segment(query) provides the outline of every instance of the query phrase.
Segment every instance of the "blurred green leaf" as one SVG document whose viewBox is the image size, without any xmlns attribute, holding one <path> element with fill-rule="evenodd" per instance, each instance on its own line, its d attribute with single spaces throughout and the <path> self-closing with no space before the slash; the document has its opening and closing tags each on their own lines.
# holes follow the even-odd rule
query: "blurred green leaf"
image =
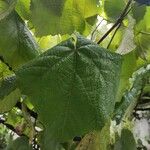
<svg viewBox="0 0 150 150">
<path fill-rule="evenodd" d="M 129 78 L 131 78 L 133 73 L 136 69 L 136 64 L 137 58 L 136 60 L 136 55 L 135 51 L 133 51 L 125 55 L 123 55 L 123 58 L 122 67 L 120 79 L 119 86 L 116 99 L 117 102 L 121 101 L 123 95 L 126 90 L 129 89 Z"/>
<path fill-rule="evenodd" d="M 30 144 L 29 146 L 29 141 L 27 137 L 20 137 L 15 140 L 11 142 L 10 143 L 6 149 L 7 150 L 32 150 L 32 148 Z"/>
<path fill-rule="evenodd" d="M 114 1 L 110 0 L 105 0 L 104 3 L 104 12 L 105 12 L 108 19 L 109 20 L 116 21 L 114 20 L 118 19 L 123 10 L 125 6 L 125 2 L 122 0 L 112 0 Z"/>
<path fill-rule="evenodd" d="M 117 144 L 116 142 L 114 150 L 137 150 L 136 145 L 136 143 L 134 137 L 132 133 L 129 129 L 126 129 L 124 128 L 121 133 L 121 137 L 120 138 L 118 142 L 117 140 Z"/>
<path fill-rule="evenodd" d="M 19 89 L 16 89 L 9 94 L 10 95 L 5 96 L 3 100 L 1 101 L 0 102 L 0 113 L 4 113 L 10 111 L 16 104 L 21 95 Z"/>
<path fill-rule="evenodd" d="M 13 76 L 9 76 L 5 78 L 1 81 L 0 88 L 0 113 L 4 113 L 10 111 L 15 105 L 19 99 L 21 95 L 19 89 L 17 89 L 16 84 L 16 77 L 14 74 Z"/>
<path fill-rule="evenodd" d="M 16 0 L 10 0 L 8 1 L 4 0 L 0 0 L 0 20 L 1 20 L 8 16 L 14 9 L 16 4 Z"/>
<path fill-rule="evenodd" d="M 0 82 L 0 99 L 2 99 L 9 94 L 14 90 L 16 89 L 16 76 L 14 75 L 6 77 Z"/>
<path fill-rule="evenodd" d="M 135 3 L 132 8 L 133 17 L 136 21 L 137 23 L 141 21 L 141 19 L 142 21 L 146 12 L 146 6 L 137 4 L 138 3 Z"/>
<path fill-rule="evenodd" d="M 29 20 L 31 15 L 29 14 L 31 13 L 30 10 L 31 0 L 18 0 L 15 8 L 18 14 L 23 18 L 27 20 Z"/>
<path fill-rule="evenodd" d="M 135 103 L 136 105 L 139 96 L 146 83 L 149 81 L 150 77 L 150 65 L 145 66 L 147 67 L 143 67 L 139 69 L 139 70 L 134 73 L 131 82 L 132 80 L 132 84 L 129 90 L 127 90 L 122 98 L 121 102 L 116 103 L 115 112 L 114 111 L 114 116 L 119 124 L 122 118 L 126 112 L 129 106 L 133 104 L 131 103 Z M 134 110 L 128 110 L 132 112 Z"/>
<path fill-rule="evenodd" d="M 38 48 L 36 43 L 30 32 L 27 28 L 25 24 L 21 19 L 16 12 L 12 12 L 11 14 L 2 20 L 0 20 L 0 56 L 2 56 L 7 63 L 12 67 L 15 68 L 28 61 L 32 59 L 38 55 L 38 51 L 37 50 Z"/>
</svg>

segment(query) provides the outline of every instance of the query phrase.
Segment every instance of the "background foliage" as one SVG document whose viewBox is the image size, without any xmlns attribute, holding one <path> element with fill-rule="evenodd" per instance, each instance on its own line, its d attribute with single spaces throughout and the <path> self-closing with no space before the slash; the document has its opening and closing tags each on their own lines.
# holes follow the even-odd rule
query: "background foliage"
<svg viewBox="0 0 150 150">
<path fill-rule="evenodd" d="M 13 150 L 28 150 L 32 149 L 53 150 L 133 150 L 138 148 L 138 143 L 132 133 L 133 125 L 133 121 L 139 110 L 150 111 L 150 104 L 150 23 L 149 19 L 150 13 L 150 0 L 47 0 L 0 0 L 0 115 L 0 149 Z"/>
</svg>

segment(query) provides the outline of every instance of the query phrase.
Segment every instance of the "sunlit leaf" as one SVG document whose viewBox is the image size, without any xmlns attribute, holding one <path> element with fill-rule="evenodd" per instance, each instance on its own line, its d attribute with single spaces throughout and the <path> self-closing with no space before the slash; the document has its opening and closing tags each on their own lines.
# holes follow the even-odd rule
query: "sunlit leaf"
<svg viewBox="0 0 150 150">
<path fill-rule="evenodd" d="M 29 20 L 30 18 L 30 7 L 31 3 L 30 5 L 31 1 L 32 0 L 18 0 L 16 6 L 16 10 L 17 12 L 22 18 L 27 19 Z"/>
<path fill-rule="evenodd" d="M 52 35 L 59 34 L 70 34 L 74 32 L 75 31 L 81 32 L 82 34 L 85 29 L 85 18 L 88 18 L 98 14 L 98 9 L 97 4 L 98 6 L 98 0 L 75 0 L 77 1 L 67 0 L 56 1 L 50 0 L 51 1 L 46 0 L 40 1 L 42 0 L 32 0 L 31 7 L 31 22 L 33 23 L 37 35 L 40 36 L 52 34 Z"/>
</svg>

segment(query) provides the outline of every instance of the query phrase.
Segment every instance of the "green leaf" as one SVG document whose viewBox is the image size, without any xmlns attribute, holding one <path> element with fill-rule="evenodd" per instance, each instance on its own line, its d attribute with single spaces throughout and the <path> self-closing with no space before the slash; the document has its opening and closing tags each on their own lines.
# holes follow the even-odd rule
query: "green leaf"
<svg viewBox="0 0 150 150">
<path fill-rule="evenodd" d="M 147 60 L 148 61 L 150 62 L 150 54 L 149 56 L 150 52 L 150 41 L 149 43 L 150 39 L 150 34 L 147 34 L 146 32 L 142 32 L 140 33 L 135 37 L 135 41 L 137 46 L 136 50 L 140 58 L 141 58 L 146 61 Z M 148 62 L 144 62 L 146 63 Z"/>
<path fill-rule="evenodd" d="M 7 150 L 32 150 L 32 148 L 30 144 L 29 146 L 29 142 L 27 137 L 20 137 L 15 140 L 11 142 L 10 143 L 6 149 Z"/>
<path fill-rule="evenodd" d="M 99 13 L 99 8 L 96 6 L 99 6 L 99 0 L 76 0 L 77 4 L 77 7 L 78 5 L 80 12 L 81 10 L 81 14 L 83 14 L 84 18 L 88 18 L 94 16 Z"/>
<path fill-rule="evenodd" d="M 2 99 L 7 95 L 11 93 L 12 91 L 16 89 L 16 76 L 14 75 L 10 76 L 9 76 L 5 78 L 3 78 L 5 79 L 1 81 L 0 86 L 0 99 Z"/>
<path fill-rule="evenodd" d="M 76 1 L 69 0 L 58 2 L 55 3 L 53 0 L 48 1 L 46 0 L 40 1 L 42 0 L 32 0 L 31 7 L 31 20 L 36 30 L 36 34 L 39 36 L 47 35 L 52 34 L 52 35 L 59 34 L 64 34 L 68 33 L 70 34 L 76 30 L 80 32 L 81 32 L 84 30 L 85 24 L 84 19 L 82 15 L 79 11 L 80 10 L 75 9 L 76 3 Z M 55 8 L 58 7 L 58 9 Z"/>
<path fill-rule="evenodd" d="M 60 141 L 65 141 L 72 138 L 77 135 L 82 135 L 92 130 L 101 130 L 112 113 L 114 108 L 116 92 L 117 90 L 121 65 L 121 59 L 122 57 L 118 54 L 112 53 L 92 42 L 88 40 L 81 37 L 77 37 L 77 39 L 70 39 L 54 47 L 32 61 L 31 61 L 16 71 L 18 82 L 19 87 L 23 93 L 29 96 L 36 110 L 39 114 L 39 119 L 43 124 L 45 129 L 44 132 L 46 138 L 52 138 L 56 139 Z M 42 144 L 45 145 L 46 143 Z"/>
<path fill-rule="evenodd" d="M 134 137 L 132 133 L 129 129 L 126 129 L 124 128 L 121 133 L 121 136 L 119 140 L 115 145 L 115 146 L 114 150 L 137 150 L 136 145 L 136 143 Z"/>
<path fill-rule="evenodd" d="M 30 10 L 30 6 L 31 0 L 18 0 L 15 8 L 18 14 L 23 18 L 27 20 L 31 19 L 30 18 L 30 12 L 31 14 Z"/>
<path fill-rule="evenodd" d="M 136 21 L 137 23 L 141 21 L 143 19 L 146 12 L 146 6 L 137 4 L 136 2 L 133 6 L 132 10 L 133 16 L 133 17 Z"/>
<path fill-rule="evenodd" d="M 4 113 L 10 111 L 15 105 L 19 99 L 21 95 L 19 89 L 16 88 L 16 76 L 12 75 L 14 76 L 9 76 L 5 78 L 3 78 L 5 79 L 1 81 L 0 92 L 0 113 Z"/>
<path fill-rule="evenodd" d="M 105 11 L 106 15 L 108 18 L 109 19 L 114 21 L 114 20 L 118 19 L 118 18 L 123 10 L 125 6 L 125 2 L 122 0 L 112 0 L 114 1 L 110 0 L 105 0 L 104 3 L 104 13 Z"/>
<path fill-rule="evenodd" d="M 74 1 L 70 0 L 56 0 L 58 1 L 50 0 L 32 0 L 31 7 L 31 20 L 30 20 L 33 24 L 34 25 L 37 36 L 42 36 L 52 34 L 52 35 L 61 34 L 70 34 L 74 32 L 75 31 L 77 31 L 81 33 L 85 30 L 85 18 L 88 18 L 98 14 L 98 9 L 97 5 L 99 4 L 99 0 L 78 0 Z"/>
<path fill-rule="evenodd" d="M 6 95 L 2 101 L 0 101 L 0 113 L 4 113 L 10 111 L 16 104 L 21 95 L 20 92 L 20 90 L 19 89 L 15 89 L 15 90 L 11 92 L 7 97 Z"/>
<path fill-rule="evenodd" d="M 150 11 L 150 7 L 146 7 L 146 11 L 144 16 L 142 20 L 136 24 L 135 29 L 135 33 L 137 34 L 142 31 L 149 32 L 150 32 L 150 25 L 149 21 Z"/>
<path fill-rule="evenodd" d="M 134 0 L 138 3 L 144 5 L 148 5 L 149 7 L 150 3 L 150 0 Z"/>
<path fill-rule="evenodd" d="M 121 73 L 119 84 L 119 88 L 118 89 L 116 101 L 119 102 L 120 102 L 124 93 L 128 88 L 129 90 L 129 78 L 131 78 L 133 73 L 135 70 L 137 65 L 136 64 L 136 55 L 135 51 L 133 51 L 127 54 L 123 55 L 123 59 Z"/>
<path fill-rule="evenodd" d="M 37 48 L 37 46 L 30 32 L 27 28 L 24 23 L 21 19 L 16 12 L 12 12 L 10 15 L 0 21 L 0 56 L 3 56 L 4 60 L 11 66 L 14 68 L 15 68 L 28 61 L 32 59 L 38 55 Z"/>
<path fill-rule="evenodd" d="M 0 20 L 1 20 L 9 15 L 14 9 L 16 4 L 16 0 L 10 0 L 8 1 L 0 0 Z"/>
<path fill-rule="evenodd" d="M 128 107 L 133 104 L 136 104 L 137 102 L 138 97 L 141 92 L 142 89 L 150 78 L 150 65 L 145 66 L 147 67 L 143 67 L 139 69 L 139 70 L 134 73 L 131 82 L 132 80 L 132 84 L 130 89 L 126 91 L 123 97 L 121 102 L 116 103 L 115 109 L 114 116 L 117 120 L 117 121 L 119 124 L 122 118 L 125 114 L 126 112 Z M 128 110 L 132 112 L 134 110 Z"/>
<path fill-rule="evenodd" d="M 150 63 L 150 42 L 149 44 L 150 36 L 150 27 L 149 20 L 150 12 L 150 8 L 148 7 L 146 7 L 146 12 L 144 17 L 137 25 L 136 23 L 135 30 L 135 42 L 137 46 L 136 50 L 139 57 L 137 63 L 138 63 L 138 67 L 141 67 L 145 65 Z"/>
<path fill-rule="evenodd" d="M 12 71 L 10 71 L 7 65 L 0 61 L 0 80 L 4 79 L 3 78 L 12 74 Z"/>
</svg>

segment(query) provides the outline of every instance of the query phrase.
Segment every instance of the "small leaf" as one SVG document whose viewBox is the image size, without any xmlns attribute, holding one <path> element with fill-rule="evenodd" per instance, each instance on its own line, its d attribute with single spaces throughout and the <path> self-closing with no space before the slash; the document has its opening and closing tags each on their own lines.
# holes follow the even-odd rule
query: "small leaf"
<svg viewBox="0 0 150 150">
<path fill-rule="evenodd" d="M 96 44 L 82 37 L 77 37 L 76 41 L 75 39 L 70 39 L 54 47 L 38 57 L 32 61 L 31 61 L 16 71 L 18 81 L 18 85 L 22 92 L 30 97 L 33 104 L 36 110 L 39 114 L 39 119 L 43 124 L 45 128 L 44 133 L 46 138 L 48 139 L 52 138 L 61 141 L 65 141 L 71 139 L 77 135 L 82 135 L 92 130 L 101 130 L 110 117 L 113 111 L 115 102 L 115 98 L 118 85 L 119 77 L 121 66 L 121 59 L 122 57 L 118 54 L 112 53 L 100 47 Z M 43 138 L 43 145 L 46 144 Z"/>
<path fill-rule="evenodd" d="M 85 150 L 86 147 L 86 150 L 108 150 L 108 149 L 110 142 L 110 123 L 107 123 L 100 132 L 95 131 L 88 134 L 84 136 L 84 137 L 81 142 L 80 142 L 75 150 Z"/>
<path fill-rule="evenodd" d="M 0 20 L 1 20 L 8 16 L 14 9 L 16 4 L 16 0 L 10 0 L 8 1 L 0 0 Z"/>
<path fill-rule="evenodd" d="M 138 5 L 136 2 L 133 6 L 132 10 L 133 16 L 133 17 L 136 21 L 137 23 L 143 19 L 146 12 L 146 6 L 142 5 Z"/>
</svg>

